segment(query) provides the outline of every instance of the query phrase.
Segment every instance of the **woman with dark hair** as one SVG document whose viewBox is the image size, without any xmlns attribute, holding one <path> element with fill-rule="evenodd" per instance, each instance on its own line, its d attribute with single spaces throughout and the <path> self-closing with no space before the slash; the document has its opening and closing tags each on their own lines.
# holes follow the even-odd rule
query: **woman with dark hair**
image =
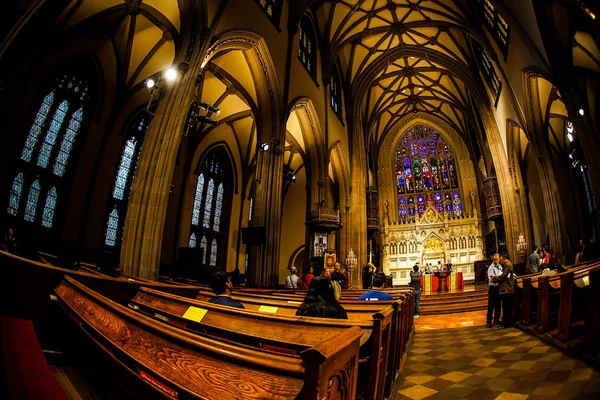
<svg viewBox="0 0 600 400">
<path fill-rule="evenodd" d="M 334 290 L 329 279 L 323 276 L 315 276 L 312 280 L 308 291 L 303 303 L 298 308 L 296 315 L 300 316 L 345 319 L 348 319 L 346 311 L 344 309 L 335 298 Z"/>
<path fill-rule="evenodd" d="M 311 264 L 309 268 L 309 271 L 304 273 L 301 280 L 302 284 L 302 289 L 309 289 L 312 279 L 313 281 L 315 271 L 314 266 Z"/>
</svg>

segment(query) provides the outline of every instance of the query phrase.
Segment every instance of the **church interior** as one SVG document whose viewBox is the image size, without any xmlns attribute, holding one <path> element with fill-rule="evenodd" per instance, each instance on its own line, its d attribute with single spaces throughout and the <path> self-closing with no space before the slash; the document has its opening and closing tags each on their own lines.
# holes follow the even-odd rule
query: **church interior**
<svg viewBox="0 0 600 400">
<path fill-rule="evenodd" d="M 589 0 L 7 0 L 0 16 L 0 114 L 3 118 L 0 229 L 0 396 L 18 399 L 410 399 L 501 399 L 598 398 L 600 392 L 600 217 L 596 202 L 600 187 L 600 101 L 600 3 Z"/>
</svg>

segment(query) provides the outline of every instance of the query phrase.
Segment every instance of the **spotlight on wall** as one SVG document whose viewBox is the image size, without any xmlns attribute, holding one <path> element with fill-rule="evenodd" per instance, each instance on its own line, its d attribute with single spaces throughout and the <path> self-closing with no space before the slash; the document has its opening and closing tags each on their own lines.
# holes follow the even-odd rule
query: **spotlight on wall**
<svg viewBox="0 0 600 400">
<path fill-rule="evenodd" d="M 293 170 L 289 165 L 285 164 L 283 166 L 283 180 L 286 181 L 294 183 L 296 182 L 296 175 L 295 175 Z"/>
<path fill-rule="evenodd" d="M 169 82 L 173 82 L 177 79 L 178 73 L 178 72 L 175 68 L 171 67 L 172 68 L 167 69 L 164 74 L 165 79 Z"/>
<path fill-rule="evenodd" d="M 206 123 L 211 125 L 215 125 L 219 122 L 217 120 L 204 116 L 197 116 L 196 119 L 197 122 L 202 123 Z"/>
<path fill-rule="evenodd" d="M 268 151 L 269 149 L 269 144 L 267 143 L 263 143 L 259 144 L 259 150 L 264 151 Z"/>
<path fill-rule="evenodd" d="M 568 132 L 570 133 L 567 133 L 567 137 L 570 142 L 573 142 L 574 141 L 574 137 L 573 137 L 572 133 Z"/>
<path fill-rule="evenodd" d="M 217 117 L 220 113 L 220 109 L 217 108 L 213 106 L 203 102 L 196 102 L 198 107 L 203 110 L 207 112 L 210 112 L 215 113 L 215 114 Z"/>
<path fill-rule="evenodd" d="M 151 89 L 155 87 L 156 83 L 154 79 L 150 78 L 146 80 L 145 84 L 147 88 L 147 89 Z"/>
<path fill-rule="evenodd" d="M 581 106 L 579 109 L 579 114 L 582 116 L 586 115 L 585 114 L 585 112 L 583 108 Z"/>
</svg>

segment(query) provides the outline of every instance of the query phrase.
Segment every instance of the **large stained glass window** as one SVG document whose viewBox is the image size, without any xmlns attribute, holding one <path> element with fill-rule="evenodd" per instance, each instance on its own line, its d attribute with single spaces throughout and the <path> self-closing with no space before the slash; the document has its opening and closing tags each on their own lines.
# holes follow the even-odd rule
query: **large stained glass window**
<svg viewBox="0 0 600 400">
<path fill-rule="evenodd" d="M 65 134 L 62 141 L 59 152 L 53 170 L 54 174 L 60 177 L 64 175 L 70 154 L 72 149 L 83 118 L 83 107 L 81 107 L 72 116 Z"/>
<path fill-rule="evenodd" d="M 57 192 L 56 187 L 53 186 L 48 192 L 43 212 L 42 219 L 42 226 L 47 228 L 51 228 L 53 224 L 54 214 L 56 205 L 57 197 Z"/>
<path fill-rule="evenodd" d="M 43 168 L 47 167 L 51 154 L 64 120 L 67 114 L 69 107 L 69 102 L 65 99 L 59 106 L 54 115 L 47 132 L 38 157 L 37 166 Z"/>
<path fill-rule="evenodd" d="M 205 156 L 196 170 L 198 177 L 195 190 L 190 229 L 190 235 L 194 233 L 200 242 L 199 247 L 204 251 L 202 266 L 217 266 L 224 267 L 226 254 L 225 247 L 227 243 L 229 220 L 227 209 L 231 203 L 231 187 L 232 173 L 228 163 L 224 162 L 227 156 L 226 152 L 221 148 L 217 148 Z M 190 239 L 189 247 L 192 247 Z"/>
<path fill-rule="evenodd" d="M 110 215 L 116 209 L 119 215 L 126 215 L 130 191 L 145 134 L 151 119 L 147 112 L 142 112 L 133 119 L 126 134 L 125 139 L 114 180 L 112 192 L 112 200 L 109 204 Z M 119 218 L 111 220 L 109 214 L 105 236 L 108 237 L 110 232 L 111 239 L 114 235 L 115 240 L 105 241 L 106 246 L 113 247 L 120 243 L 119 239 L 122 233 L 124 219 L 120 221 Z M 111 222 L 117 222 L 116 226 L 110 226 Z"/>
<path fill-rule="evenodd" d="M 39 196 L 41 191 L 41 186 L 39 180 L 40 179 L 36 179 L 31 186 L 28 197 L 26 205 L 24 219 L 29 222 L 34 222 L 36 214 Z"/>
<path fill-rule="evenodd" d="M 19 172 L 14 179 L 10 194 L 8 210 L 6 211 L 11 215 L 16 216 L 18 212 L 19 205 L 22 191 L 24 182 L 24 177 L 23 173 Z"/>
<path fill-rule="evenodd" d="M 46 121 L 51 108 L 54 102 L 55 94 L 51 91 L 44 99 L 38 111 L 30 130 L 22 152 L 21 159 L 27 162 L 31 161 L 31 158 L 39 139 L 41 133 L 45 126 Z"/>
<path fill-rule="evenodd" d="M 450 219 L 462 216 L 462 199 L 459 189 L 458 172 L 453 152 L 442 135 L 427 126 L 419 125 L 410 130 L 400 139 L 396 151 L 395 164 L 396 184 L 398 196 L 398 217 L 401 222 L 413 222 L 424 213 L 428 207 L 432 207 L 442 214 L 446 213 Z"/>
</svg>

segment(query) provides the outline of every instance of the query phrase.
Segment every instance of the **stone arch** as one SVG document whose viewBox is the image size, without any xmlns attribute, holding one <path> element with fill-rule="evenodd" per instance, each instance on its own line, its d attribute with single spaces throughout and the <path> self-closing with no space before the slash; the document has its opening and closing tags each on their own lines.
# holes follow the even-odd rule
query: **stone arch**
<svg viewBox="0 0 600 400">
<path fill-rule="evenodd" d="M 329 149 L 329 159 L 335 176 L 339 184 L 339 190 L 340 208 L 348 210 L 350 202 L 351 189 L 351 185 L 348 165 L 343 153 L 341 141 L 337 140 Z"/>
</svg>

